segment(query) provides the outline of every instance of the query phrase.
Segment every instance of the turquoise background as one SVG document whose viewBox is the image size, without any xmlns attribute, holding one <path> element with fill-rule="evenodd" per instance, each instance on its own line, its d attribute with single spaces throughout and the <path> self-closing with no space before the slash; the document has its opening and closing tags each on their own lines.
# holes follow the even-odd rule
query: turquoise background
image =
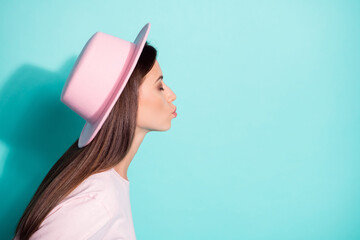
<svg viewBox="0 0 360 240">
<path fill-rule="evenodd" d="M 138 239 L 185 239 L 304 240 L 360 239 L 360 18 L 360 1 L 159 1 L 1 1 L 0 6 L 0 194 L 0 239 L 10 239 L 16 224 L 39 184 L 51 167 L 79 135 L 85 122 L 60 101 L 62 87 L 81 49 L 94 32 L 101 31 L 131 41 L 147 22 L 151 23 L 148 41 L 158 49 L 158 60 L 164 74 L 164 81 L 176 94 L 177 118 L 173 119 L 171 129 L 166 132 L 152 132 L 146 136 L 128 171 L 134 227 Z"/>
</svg>

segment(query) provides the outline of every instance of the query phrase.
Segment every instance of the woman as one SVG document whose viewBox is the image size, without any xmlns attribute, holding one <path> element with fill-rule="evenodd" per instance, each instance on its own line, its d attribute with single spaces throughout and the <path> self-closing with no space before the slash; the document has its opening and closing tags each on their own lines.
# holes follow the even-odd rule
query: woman
<svg viewBox="0 0 360 240">
<path fill-rule="evenodd" d="M 165 131 L 170 128 L 172 119 L 176 116 L 175 107 L 172 103 L 177 97 L 162 80 L 162 71 L 156 58 L 157 50 L 145 41 L 151 24 L 147 23 L 143 28 L 133 43 L 105 34 L 94 34 L 84 47 L 63 89 L 61 100 L 87 121 L 80 136 L 52 167 L 40 185 L 26 209 L 17 226 L 15 239 L 136 239 L 131 212 L 129 193 L 129 181 L 127 177 L 127 170 L 133 158 L 146 134 L 151 131 Z M 96 77 L 100 72 L 104 76 L 100 79 Z M 106 91 L 104 85 L 108 85 L 110 91 Z M 92 73 L 85 79 L 83 74 Z M 91 96 L 90 91 L 99 91 Z M 115 74 L 109 74 L 112 70 Z M 122 63 L 117 65 L 113 62 Z"/>
</svg>

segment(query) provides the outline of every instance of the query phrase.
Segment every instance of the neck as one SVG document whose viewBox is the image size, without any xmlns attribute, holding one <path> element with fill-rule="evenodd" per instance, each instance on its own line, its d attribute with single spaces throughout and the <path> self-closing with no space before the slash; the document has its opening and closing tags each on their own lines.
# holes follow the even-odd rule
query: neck
<svg viewBox="0 0 360 240">
<path fill-rule="evenodd" d="M 136 127 L 134 138 L 129 151 L 126 155 L 114 168 L 120 175 L 122 177 L 127 180 L 128 180 L 127 175 L 127 171 L 130 164 L 135 155 L 138 150 L 140 145 L 144 138 L 147 132 L 143 129 Z"/>
</svg>

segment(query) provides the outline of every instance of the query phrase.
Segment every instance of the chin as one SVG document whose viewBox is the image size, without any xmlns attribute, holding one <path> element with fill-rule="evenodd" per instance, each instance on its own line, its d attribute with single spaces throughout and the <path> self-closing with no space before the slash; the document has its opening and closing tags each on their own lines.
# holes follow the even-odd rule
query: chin
<svg viewBox="0 0 360 240">
<path fill-rule="evenodd" d="M 164 131 L 168 131 L 171 127 L 171 124 L 170 124 L 166 126 L 156 127 L 151 127 L 149 128 L 150 127 L 146 128 L 150 131 L 162 131 L 160 132 Z"/>
<path fill-rule="evenodd" d="M 169 125 L 163 126 L 160 128 L 158 128 L 158 131 L 167 131 L 171 128 L 171 124 L 167 124 Z"/>
<path fill-rule="evenodd" d="M 165 128 L 160 129 L 157 131 L 168 131 L 171 127 L 171 125 Z"/>
</svg>

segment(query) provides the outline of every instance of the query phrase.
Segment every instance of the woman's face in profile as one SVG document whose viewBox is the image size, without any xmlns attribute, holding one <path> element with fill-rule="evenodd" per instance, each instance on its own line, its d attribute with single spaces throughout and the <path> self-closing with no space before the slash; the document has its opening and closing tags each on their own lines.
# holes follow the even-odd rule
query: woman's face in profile
<svg viewBox="0 0 360 240">
<path fill-rule="evenodd" d="M 176 107 L 172 103 L 176 98 L 176 96 L 172 90 L 163 82 L 162 77 L 162 73 L 161 69 L 157 60 L 156 60 L 153 67 L 144 78 L 144 82 L 140 85 L 139 90 L 139 103 L 137 117 L 137 126 L 148 131 L 164 131 L 168 130 L 171 126 L 171 121 L 175 116 L 173 113 Z"/>
</svg>

